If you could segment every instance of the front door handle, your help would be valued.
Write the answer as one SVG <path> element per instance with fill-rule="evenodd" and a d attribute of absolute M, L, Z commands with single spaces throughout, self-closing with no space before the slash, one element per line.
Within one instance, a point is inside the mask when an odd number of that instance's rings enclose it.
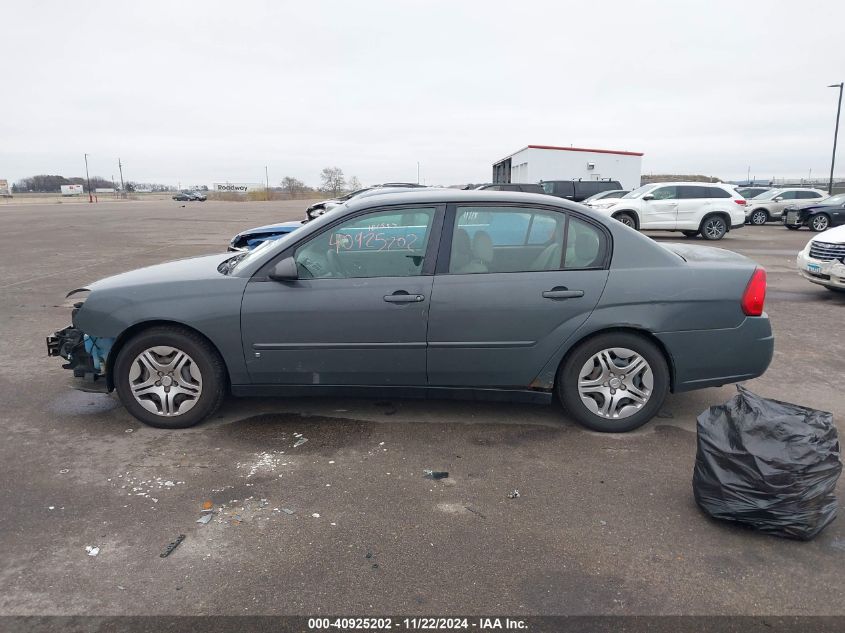
<path fill-rule="evenodd" d="M 562 299 L 584 297 L 584 290 L 570 290 L 565 287 L 556 287 L 551 290 L 542 292 L 542 297 L 549 299 Z"/>
<path fill-rule="evenodd" d="M 397 291 L 390 295 L 385 295 L 383 298 L 385 302 L 394 303 L 411 303 L 424 301 L 425 296 L 420 294 L 410 294 L 405 291 Z"/>

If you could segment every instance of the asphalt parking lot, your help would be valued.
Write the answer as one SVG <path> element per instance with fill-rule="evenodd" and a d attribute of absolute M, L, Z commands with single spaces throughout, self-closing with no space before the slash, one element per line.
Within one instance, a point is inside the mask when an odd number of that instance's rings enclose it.
<path fill-rule="evenodd" d="M 87 204 L 0 204 L 0 420 L 5 435 L 0 446 L 0 540 L 5 558 L 0 573 L 0 613 L 5 614 L 669 614 L 845 614 L 845 518 L 840 517 L 816 541 L 798 544 L 709 521 L 693 502 L 691 480 L 695 451 L 695 416 L 732 396 L 734 386 L 670 396 L 660 417 L 630 435 L 601 435 L 580 429 L 556 407 L 493 403 L 332 399 L 228 400 L 214 421 L 180 432 L 143 427 L 111 396 L 77 392 L 58 361 L 46 357 L 44 337 L 69 323 L 64 293 L 94 279 L 170 259 L 218 252 L 239 229 L 302 216 L 306 202 L 241 203 L 160 201 Z M 768 373 L 747 385 L 762 395 L 832 411 L 841 432 L 845 418 L 843 320 L 845 298 L 802 280 L 794 270 L 794 257 L 813 234 L 773 225 L 736 230 L 717 245 L 746 254 L 769 272 L 768 310 L 776 336 L 775 357 Z M 209 524 L 196 524 L 206 499 L 218 510 Z M 187 537 L 168 559 L 158 555 L 179 533 Z M 426 468 L 449 471 L 449 479 L 432 482 L 421 475 Z M 684 240 L 680 235 L 663 234 L 655 239 Z M 97 557 L 87 555 L 86 546 L 100 547 Z"/>

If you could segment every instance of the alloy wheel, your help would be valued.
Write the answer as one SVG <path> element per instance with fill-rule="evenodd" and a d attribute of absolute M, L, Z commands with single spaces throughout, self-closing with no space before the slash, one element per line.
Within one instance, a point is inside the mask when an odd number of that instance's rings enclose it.
<path fill-rule="evenodd" d="M 706 221 L 703 228 L 703 232 L 709 239 L 713 240 L 720 239 L 724 234 L 726 230 L 724 220 L 718 217 L 713 217 Z"/>
<path fill-rule="evenodd" d="M 616 347 L 603 350 L 595 354 L 583 365 L 578 377 L 578 390 L 580 398 L 589 411 L 604 418 L 619 419 L 627 418 L 641 409 L 649 400 L 653 392 L 654 375 L 650 366 L 643 356 L 628 348 Z"/>
<path fill-rule="evenodd" d="M 133 361 L 128 376 L 129 386 L 133 396 L 140 405 L 155 415 L 169 417 L 184 414 L 195 406 L 202 392 L 202 377 L 199 368 L 193 358 L 183 351 L 171 346 L 155 346 L 142 351 Z"/>
<path fill-rule="evenodd" d="M 763 225 L 767 222 L 768 215 L 765 211 L 760 210 L 753 212 L 751 219 L 752 224 L 757 225 Z"/>
<path fill-rule="evenodd" d="M 829 225 L 829 221 L 826 215 L 818 215 L 813 218 L 811 222 L 812 227 L 814 231 L 820 232 L 826 230 Z"/>

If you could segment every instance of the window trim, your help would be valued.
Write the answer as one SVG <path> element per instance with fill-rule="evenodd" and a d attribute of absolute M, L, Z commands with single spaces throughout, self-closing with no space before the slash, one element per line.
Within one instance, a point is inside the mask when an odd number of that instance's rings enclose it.
<path fill-rule="evenodd" d="M 420 274 L 409 278 L 430 276 L 434 274 L 444 217 L 447 205 L 441 203 L 427 204 L 416 203 L 412 204 L 386 205 L 361 209 L 338 218 L 319 231 L 305 236 L 291 244 L 259 268 L 248 281 L 253 282 L 270 282 L 269 273 L 278 262 L 288 257 L 292 257 L 297 249 L 309 241 L 316 239 L 340 225 L 365 215 L 382 212 L 400 212 L 404 210 L 430 208 L 434 209 L 429 238 Z M 327 279 L 335 280 L 342 279 L 383 279 L 388 277 L 354 277 L 344 278 L 332 277 Z M 306 280 L 320 282 L 323 278 L 310 278 Z"/>
<path fill-rule="evenodd" d="M 469 202 L 449 203 L 446 208 L 441 228 L 439 246 L 435 271 L 435 275 L 447 275 L 510 274 L 520 274 L 570 272 L 590 270 L 608 270 L 612 261 L 613 245 L 612 235 L 606 226 L 590 217 L 572 209 L 538 203 L 483 201 Z M 561 256 L 560 268 L 555 270 L 529 271 L 508 271 L 488 273 L 450 273 L 449 269 L 454 231 L 454 227 L 457 216 L 457 209 L 465 207 L 487 207 L 541 210 L 565 214 L 565 219 L 563 241 Z M 563 268 L 569 229 L 569 221 L 572 216 L 596 228 L 604 237 L 603 258 L 599 265 L 581 268 Z"/>

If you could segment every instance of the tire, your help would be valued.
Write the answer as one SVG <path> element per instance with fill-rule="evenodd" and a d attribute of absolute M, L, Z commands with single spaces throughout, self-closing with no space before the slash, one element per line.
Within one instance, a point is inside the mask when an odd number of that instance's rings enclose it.
<path fill-rule="evenodd" d="M 598 335 L 579 344 L 568 354 L 558 374 L 556 391 L 563 405 L 578 423 L 594 431 L 620 433 L 631 431 L 645 424 L 660 410 L 669 388 L 669 374 L 667 362 L 659 348 L 645 337 L 621 331 Z M 604 382 L 600 382 L 609 375 L 608 364 L 612 363 L 611 371 L 624 368 L 626 363 L 632 364 L 640 360 L 645 361 L 645 366 L 626 377 L 623 371 Z M 648 395 L 638 406 L 631 397 L 619 397 L 618 393 L 632 394 L 634 389 Z M 618 388 L 611 391 L 611 380 L 619 380 L 621 373 L 622 379 Z"/>
<path fill-rule="evenodd" d="M 682 233 L 685 237 L 689 238 L 693 238 L 697 237 L 700 233 L 700 231 L 696 230 L 686 230 L 682 231 Z"/>
<path fill-rule="evenodd" d="M 785 224 L 784 226 L 789 230 L 798 230 L 802 227 L 793 225 Z"/>
<path fill-rule="evenodd" d="M 635 229 L 637 228 L 635 218 L 631 214 L 626 212 L 622 212 L 615 215 L 613 217 L 620 222 L 625 225 Z"/>
<path fill-rule="evenodd" d="M 814 216 L 808 220 L 807 225 L 811 231 L 817 232 L 821 232 L 827 230 L 830 226 L 830 218 L 825 214 L 819 214 Z"/>
<path fill-rule="evenodd" d="M 185 428 L 197 425 L 216 411 L 224 400 L 227 376 L 223 361 L 216 349 L 204 338 L 192 330 L 176 326 L 152 327 L 137 334 L 124 344 L 117 356 L 114 369 L 114 383 L 121 401 L 128 411 L 141 422 L 154 427 L 172 429 Z"/>
<path fill-rule="evenodd" d="M 752 225 L 759 226 L 764 225 L 770 220 L 768 212 L 764 209 L 758 209 L 753 211 L 750 218 L 750 222 Z"/>
<path fill-rule="evenodd" d="M 832 292 L 836 293 L 841 294 L 845 293 L 845 288 L 834 287 L 828 286 L 824 286 L 826 289 Z"/>
<path fill-rule="evenodd" d="M 718 215 L 713 215 L 705 218 L 702 222 L 700 231 L 703 238 L 710 241 L 717 241 L 722 239 L 728 231 L 728 227 L 726 222 L 722 216 Z"/>

